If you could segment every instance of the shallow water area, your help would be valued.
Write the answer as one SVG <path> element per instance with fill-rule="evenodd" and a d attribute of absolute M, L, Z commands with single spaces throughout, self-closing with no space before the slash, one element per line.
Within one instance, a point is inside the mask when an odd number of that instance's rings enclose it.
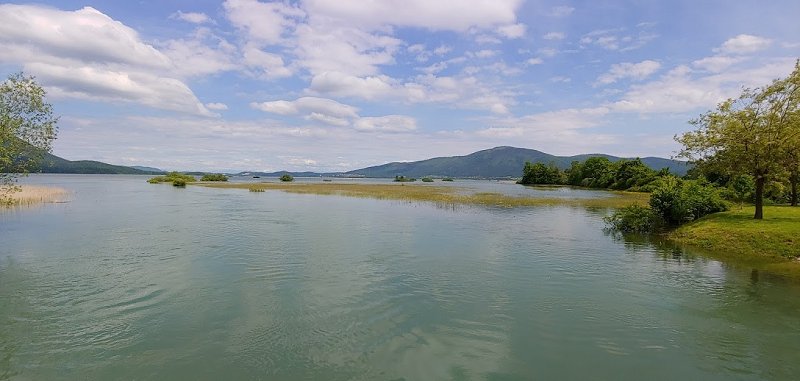
<path fill-rule="evenodd" d="M 287 193 L 146 184 L 147 176 L 36 175 L 23 180 L 31 184 L 59 186 L 70 191 L 69 201 L 0 213 L 0 379 L 131 379 L 518 380 L 541 379 L 610 379 L 796 380 L 800 375 L 800 285 L 760 275 L 670 246 L 604 234 L 602 218 L 609 210 L 561 206 L 510 208 L 471 206 L 443 208 L 427 203 Z M 522 187 L 509 182 L 460 180 L 432 184 L 516 195 L 545 194 L 541 197 L 607 197 L 607 192 Z M 390 180 L 332 179 L 336 181 L 385 182 Z"/>

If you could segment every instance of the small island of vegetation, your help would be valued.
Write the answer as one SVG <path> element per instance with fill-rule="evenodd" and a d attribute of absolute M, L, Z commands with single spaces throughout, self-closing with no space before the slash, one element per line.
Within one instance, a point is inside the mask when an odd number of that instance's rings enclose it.
<path fill-rule="evenodd" d="M 279 177 L 280 181 L 285 182 L 290 182 L 294 181 L 294 177 L 288 174 L 285 174 Z"/>
<path fill-rule="evenodd" d="M 423 182 L 434 182 L 434 180 L 430 177 L 424 177 L 420 180 Z"/>
<path fill-rule="evenodd" d="M 228 181 L 228 177 L 226 175 L 219 173 L 215 173 L 217 174 L 206 174 L 201 177 L 200 181 L 220 181 L 224 182 Z"/>
<path fill-rule="evenodd" d="M 413 182 L 417 180 L 414 178 L 408 178 L 404 176 L 400 175 L 397 176 L 396 175 L 393 181 L 396 182 Z"/>
<path fill-rule="evenodd" d="M 177 187 L 185 187 L 187 183 L 192 183 L 198 180 L 194 176 L 188 175 L 173 171 L 166 174 L 167 175 L 153 177 L 148 180 L 148 183 L 155 184 L 163 183 L 168 182 L 172 184 Z"/>

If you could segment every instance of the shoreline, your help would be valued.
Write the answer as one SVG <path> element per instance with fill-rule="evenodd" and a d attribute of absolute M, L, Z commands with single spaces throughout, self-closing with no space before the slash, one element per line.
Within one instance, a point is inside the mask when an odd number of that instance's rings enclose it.
<path fill-rule="evenodd" d="M 680 245 L 698 249 L 706 256 L 740 266 L 744 266 L 787 277 L 800 282 L 800 207 L 780 206 L 764 206 L 765 218 L 759 221 L 752 218 L 754 208 L 750 206 L 740 209 L 736 209 L 709 215 L 663 234 L 666 239 Z"/>

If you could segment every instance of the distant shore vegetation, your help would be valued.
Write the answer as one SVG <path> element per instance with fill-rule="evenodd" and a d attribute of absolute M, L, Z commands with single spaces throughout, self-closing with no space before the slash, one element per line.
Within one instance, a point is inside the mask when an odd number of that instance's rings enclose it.
<path fill-rule="evenodd" d="M 157 176 L 149 179 L 147 182 L 153 184 L 166 183 L 164 182 L 171 183 L 175 186 L 179 187 L 184 186 L 188 183 L 192 183 L 197 181 L 195 177 L 190 175 L 184 174 L 177 172 L 170 172 L 165 175 L 161 176 Z"/>
<path fill-rule="evenodd" d="M 224 182 L 228 181 L 228 177 L 225 175 L 220 173 L 217 173 L 213 174 L 205 174 L 201 177 L 200 181 L 220 181 Z"/>
<path fill-rule="evenodd" d="M 290 182 L 294 181 L 294 177 L 288 174 L 285 174 L 279 177 L 280 181 L 285 182 Z"/>
<path fill-rule="evenodd" d="M 396 182 L 412 182 L 416 181 L 416 178 L 413 178 L 400 175 L 396 175 L 393 181 Z"/>

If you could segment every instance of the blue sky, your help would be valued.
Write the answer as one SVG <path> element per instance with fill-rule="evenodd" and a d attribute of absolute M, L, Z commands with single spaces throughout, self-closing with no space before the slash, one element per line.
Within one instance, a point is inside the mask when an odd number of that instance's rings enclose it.
<path fill-rule="evenodd" d="M 22 70 L 37 77 L 62 120 L 53 153 L 69 159 L 90 159 L 125 165 L 148 165 L 170 170 L 285 170 L 340 171 L 384 163 L 463 154 L 500 145 L 523 147 L 561 155 L 600 152 L 623 156 L 671 156 L 678 148 L 672 137 L 691 128 L 687 121 L 747 87 L 761 86 L 789 73 L 800 54 L 800 1 L 642 1 L 402 0 L 318 0 L 275 2 L 248 0 L 208 1 L 61 1 L 0 5 L 0 75 Z"/>

